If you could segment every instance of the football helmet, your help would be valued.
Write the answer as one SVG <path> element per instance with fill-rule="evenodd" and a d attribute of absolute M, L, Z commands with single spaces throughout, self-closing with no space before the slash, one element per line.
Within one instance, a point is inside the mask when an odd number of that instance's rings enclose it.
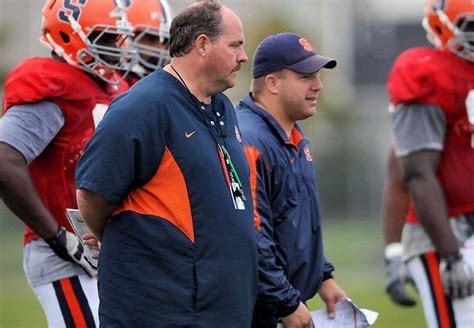
<path fill-rule="evenodd" d="M 136 50 L 127 46 L 126 38 L 133 36 L 133 30 L 126 17 L 126 4 L 121 0 L 78 0 L 74 2 L 67 0 L 47 0 L 43 8 L 42 15 L 42 34 L 40 41 L 68 63 L 78 67 L 109 83 L 117 84 L 126 76 L 138 59 Z M 122 74 L 114 74 L 118 70 Z"/>
<path fill-rule="evenodd" d="M 132 40 L 132 45 L 139 53 L 138 64 L 133 68 L 133 72 L 142 77 L 154 71 L 156 68 L 164 66 L 170 62 L 169 47 L 169 31 L 172 15 L 170 8 L 166 0 L 141 0 L 137 1 L 131 1 L 130 5 L 127 9 L 127 18 L 133 27 L 135 35 Z"/>
<path fill-rule="evenodd" d="M 430 42 L 437 47 L 448 50 L 461 57 L 471 62 L 474 62 L 474 2 L 471 0 L 428 0 L 425 9 L 425 16 L 423 22 L 423 26 L 427 32 L 427 37 Z"/>

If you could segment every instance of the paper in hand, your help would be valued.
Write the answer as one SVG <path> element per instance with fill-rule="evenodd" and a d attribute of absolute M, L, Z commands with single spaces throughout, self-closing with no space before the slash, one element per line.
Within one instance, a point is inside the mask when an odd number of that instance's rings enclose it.
<path fill-rule="evenodd" d="M 328 319 L 326 308 L 311 312 L 314 325 L 315 328 L 355 328 L 353 327 L 362 328 L 367 327 L 375 322 L 378 316 L 377 312 L 372 311 L 365 309 L 361 309 L 354 304 L 351 299 L 345 299 L 345 300 L 338 302 L 335 307 L 335 319 Z"/>
<path fill-rule="evenodd" d="M 326 308 L 314 311 L 311 312 L 314 328 L 364 328 L 374 323 L 378 317 L 378 313 L 373 311 L 358 308 L 350 299 L 345 299 L 345 300 L 338 302 L 335 307 L 335 319 L 328 319 Z M 284 328 L 283 324 L 279 322 L 277 328 Z"/>
<path fill-rule="evenodd" d="M 82 235 L 90 231 L 87 225 L 81 216 L 78 209 L 74 209 L 66 208 L 66 215 L 74 231 L 84 248 L 84 253 L 87 260 L 96 270 L 97 268 L 98 260 L 93 258 L 92 257 L 92 253 L 96 251 L 85 244 L 83 238 L 82 240 Z"/>

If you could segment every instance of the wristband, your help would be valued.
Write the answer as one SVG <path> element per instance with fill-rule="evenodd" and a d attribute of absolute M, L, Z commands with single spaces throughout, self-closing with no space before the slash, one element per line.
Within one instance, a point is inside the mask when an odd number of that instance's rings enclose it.
<path fill-rule="evenodd" d="M 334 277 L 332 273 L 332 271 L 327 271 L 329 272 L 323 272 L 323 276 L 322 281 L 328 280 L 329 279 L 333 279 Z"/>
<path fill-rule="evenodd" d="M 61 226 L 59 226 L 57 231 L 53 238 L 45 239 L 46 243 L 51 246 L 57 246 L 59 242 L 60 237 L 64 232 L 62 231 L 66 229 L 65 228 Z"/>
<path fill-rule="evenodd" d="M 398 242 L 394 242 L 396 243 L 391 243 L 386 246 L 385 249 L 385 258 L 388 259 L 395 257 L 400 256 L 403 254 L 403 245 L 400 243 Z"/>
<path fill-rule="evenodd" d="M 440 261 L 445 262 L 448 269 L 450 269 L 452 265 L 453 264 L 461 260 L 462 260 L 462 256 L 460 252 L 458 251 L 454 252 L 452 252 L 440 257 L 441 257 Z"/>

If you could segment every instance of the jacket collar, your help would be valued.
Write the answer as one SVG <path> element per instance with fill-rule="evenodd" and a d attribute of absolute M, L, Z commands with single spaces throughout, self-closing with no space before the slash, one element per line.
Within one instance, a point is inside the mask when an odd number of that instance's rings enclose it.
<path fill-rule="evenodd" d="M 246 107 L 259 116 L 263 119 L 270 128 L 273 133 L 278 139 L 281 143 L 292 146 L 297 149 L 301 146 L 307 145 L 309 141 L 304 135 L 300 125 L 297 121 L 292 131 L 291 139 L 288 137 L 282 127 L 272 115 L 260 107 L 255 104 L 252 98 L 252 93 L 250 92 L 240 101 L 239 105 L 242 107 Z"/>

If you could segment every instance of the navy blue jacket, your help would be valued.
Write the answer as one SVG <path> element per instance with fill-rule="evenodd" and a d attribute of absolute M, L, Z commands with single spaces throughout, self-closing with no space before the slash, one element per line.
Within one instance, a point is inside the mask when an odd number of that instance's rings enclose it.
<path fill-rule="evenodd" d="M 259 321 L 258 327 L 275 327 L 278 318 L 292 313 L 297 307 L 300 301 L 305 301 L 313 297 L 319 289 L 323 278 L 331 277 L 331 273 L 334 269 L 324 256 L 322 240 L 318 193 L 312 157 L 308 147 L 309 141 L 303 134 L 300 126 L 296 124 L 289 139 L 277 121 L 267 112 L 256 105 L 248 94 L 236 108 L 241 133 L 250 167 L 251 185 L 254 204 L 254 220 L 257 227 L 258 254 L 259 260 L 259 287 L 256 308 L 254 312 L 254 324 Z"/>
<path fill-rule="evenodd" d="M 250 327 L 257 290 L 257 257 L 252 202 L 246 201 L 244 210 L 236 210 L 216 144 L 226 148 L 232 159 L 234 170 L 240 178 L 244 195 L 250 200 L 249 169 L 244 151 L 236 132 L 238 128 L 234 108 L 229 99 L 223 94 L 215 94 L 210 105 L 201 104 L 177 79 L 161 68 L 138 82 L 125 94 L 114 101 L 90 141 L 77 167 L 76 174 L 77 187 L 90 190 L 119 205 L 104 230 L 99 265 L 100 327 L 167 327 L 246 328 Z"/>

